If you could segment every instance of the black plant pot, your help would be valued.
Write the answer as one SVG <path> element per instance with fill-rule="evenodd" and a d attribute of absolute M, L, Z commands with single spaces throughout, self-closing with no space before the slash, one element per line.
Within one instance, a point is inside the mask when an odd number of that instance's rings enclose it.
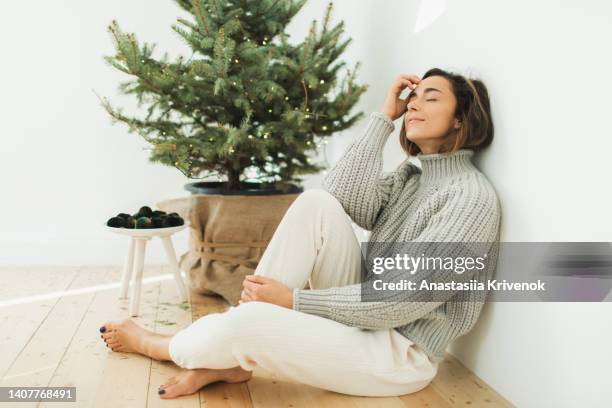
<path fill-rule="evenodd" d="M 227 189 L 226 182 L 218 181 L 220 182 L 201 182 L 189 183 L 185 185 L 185 189 L 193 194 L 208 194 L 231 195 L 246 195 L 250 196 L 255 195 L 272 195 L 293 194 L 303 192 L 303 188 L 298 186 L 292 185 L 290 189 L 286 191 L 282 191 L 276 188 L 274 184 L 268 183 L 246 182 L 240 182 L 244 189 Z"/>

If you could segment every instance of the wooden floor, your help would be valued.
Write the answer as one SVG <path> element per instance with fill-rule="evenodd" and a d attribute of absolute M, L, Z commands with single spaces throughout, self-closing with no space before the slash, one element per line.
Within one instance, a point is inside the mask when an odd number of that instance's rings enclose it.
<path fill-rule="evenodd" d="M 254 377 L 249 382 L 238 384 L 216 383 L 203 388 L 199 393 L 172 400 L 161 400 L 156 389 L 167 378 L 179 372 L 180 368 L 170 362 L 157 362 L 139 355 L 111 352 L 100 338 L 99 328 L 104 321 L 128 318 L 127 301 L 118 300 L 121 267 L 0 268 L 0 386 L 76 386 L 78 402 L 54 403 L 0 403 L 0 408 L 5 406 L 26 407 L 228 407 L 419 407 L 445 408 L 458 407 L 513 407 L 449 354 L 440 366 L 439 373 L 430 386 L 414 394 L 388 398 L 353 397 L 298 384 L 287 383 Z M 146 265 L 145 269 L 141 305 L 141 316 L 133 319 L 139 324 L 158 333 L 173 333 L 207 313 L 224 310 L 227 304 L 214 297 L 190 293 L 190 302 L 182 304 L 166 267 Z"/>

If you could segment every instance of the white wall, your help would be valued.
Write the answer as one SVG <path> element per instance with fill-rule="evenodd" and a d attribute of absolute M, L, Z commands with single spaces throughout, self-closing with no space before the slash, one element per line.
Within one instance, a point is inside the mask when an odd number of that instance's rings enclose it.
<path fill-rule="evenodd" d="M 612 141 L 608 110 L 612 85 L 607 77 L 612 65 L 603 40 L 612 36 L 612 4 L 591 0 L 579 2 L 549 1 L 430 0 L 424 4 L 443 7 L 443 13 L 420 32 L 414 33 L 420 1 L 336 0 L 334 22 L 343 19 L 353 42 L 343 57 L 351 64 L 362 61 L 359 79 L 371 87 L 357 107 L 367 113 L 379 109 L 391 80 L 400 72 L 423 74 L 430 67 L 441 67 L 482 78 L 490 90 L 496 132 L 494 145 L 476 161 L 498 190 L 503 206 L 502 241 L 611 241 L 610 182 Z M 11 3 L 0 16 L 0 48 L 5 56 L 2 65 L 0 171 L 1 195 L 0 265 L 121 263 L 127 247 L 122 237 L 109 235 L 102 225 L 113 214 L 182 195 L 185 178 L 175 169 L 147 163 L 146 143 L 120 125 L 112 125 L 91 89 L 122 106 L 133 106 L 130 100 L 116 94 L 116 85 L 126 78 L 105 64 L 101 57 L 114 51 L 105 26 L 115 17 L 123 28 L 175 55 L 185 48 L 169 26 L 181 12 L 171 1 L 147 2 L 143 0 L 94 2 L 62 1 L 36 3 Z M 612 407 L 612 395 L 606 392 L 612 365 L 610 303 L 557 303 L 521 304 L 499 303 L 487 306 L 475 330 L 457 341 L 449 350 L 517 407 Z M 311 0 L 288 29 L 294 39 L 304 38 L 313 17 L 321 21 L 327 0 Z M 366 126 L 364 121 L 335 138 L 327 153 L 330 162 L 335 162 L 347 144 Z M 385 171 L 394 168 L 403 158 L 397 142 L 398 125 L 385 150 Z M 153 243 L 146 262 L 163 261 L 163 251 Z M 320 175 L 309 178 L 306 188 L 319 187 Z M 185 233 L 176 240 L 179 251 L 186 246 Z"/>

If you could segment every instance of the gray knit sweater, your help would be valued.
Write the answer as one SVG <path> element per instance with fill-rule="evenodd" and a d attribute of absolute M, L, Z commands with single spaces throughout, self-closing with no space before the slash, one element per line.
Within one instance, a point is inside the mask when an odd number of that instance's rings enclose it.
<path fill-rule="evenodd" d="M 475 152 L 465 148 L 445 157 L 441 154 L 418 154 L 421 168 L 406 159 L 392 172 L 382 174 L 383 147 L 396 125 L 382 112 L 372 112 L 364 133 L 354 141 L 324 179 L 324 188 L 339 200 L 346 212 L 356 224 L 371 232 L 369 242 L 498 242 L 501 217 L 501 207 L 495 190 L 489 181 L 470 161 Z M 410 291 L 410 301 L 405 301 L 407 293 L 401 293 L 402 301 L 387 300 L 378 302 L 361 302 L 361 283 L 351 285 L 320 289 L 293 289 L 294 310 L 316 315 L 348 325 L 372 330 L 393 328 L 422 348 L 434 362 L 442 362 L 447 345 L 453 340 L 469 332 L 476 322 L 483 305 L 482 297 L 465 290 L 450 293 L 448 297 L 435 302 L 422 291 Z M 486 270 L 469 278 L 484 282 L 493 276 L 497 261 L 497 251 L 492 251 Z M 442 281 L 443 277 L 436 276 L 436 281 Z"/>

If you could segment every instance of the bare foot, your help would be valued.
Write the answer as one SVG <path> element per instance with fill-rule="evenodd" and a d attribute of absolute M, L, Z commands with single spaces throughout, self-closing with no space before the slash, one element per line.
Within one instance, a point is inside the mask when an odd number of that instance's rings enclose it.
<path fill-rule="evenodd" d="M 160 386 L 158 392 L 161 399 L 171 399 L 179 396 L 192 394 L 196 392 L 201 388 L 211 383 L 219 381 L 224 381 L 230 383 L 234 383 L 248 381 L 252 376 L 252 372 L 244 370 L 239 366 L 233 368 L 217 370 L 213 369 L 206 369 L 184 370 L 179 374 L 168 379 L 164 384 Z"/>
<path fill-rule="evenodd" d="M 168 349 L 169 342 L 172 336 L 158 334 L 140 327 L 136 323 L 129 319 L 125 319 L 119 322 L 107 322 L 99 329 L 102 333 L 101 337 L 112 351 L 127 352 L 135 352 L 159 360 L 171 360 Z"/>

